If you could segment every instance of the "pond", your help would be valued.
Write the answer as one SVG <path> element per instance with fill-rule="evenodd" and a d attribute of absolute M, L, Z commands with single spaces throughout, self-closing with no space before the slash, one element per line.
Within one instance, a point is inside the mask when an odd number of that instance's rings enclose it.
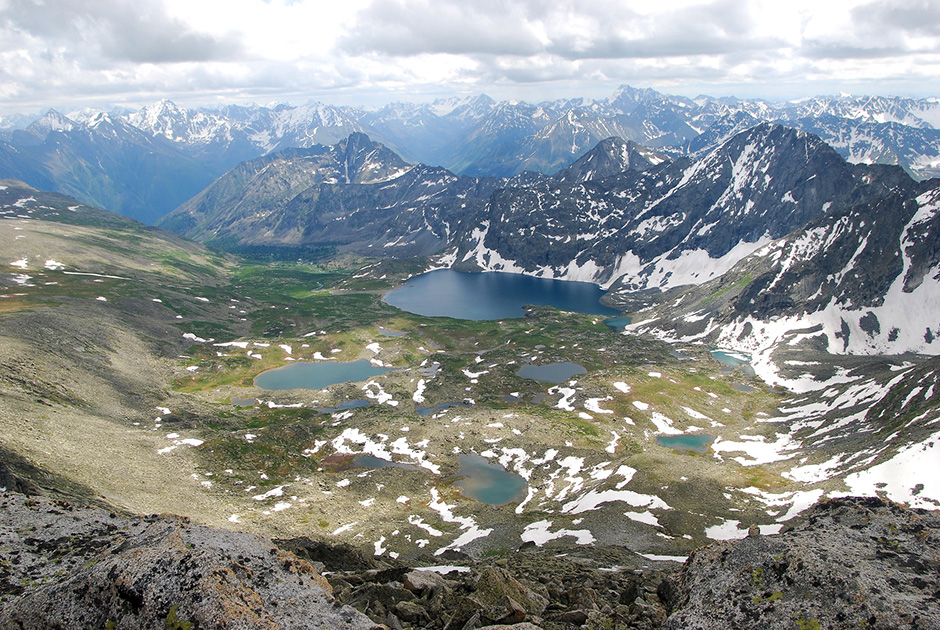
<path fill-rule="evenodd" d="M 678 450 L 689 450 L 703 454 L 708 451 L 708 446 L 714 441 L 714 437 L 706 434 L 690 433 L 685 434 L 668 436 L 656 436 L 656 442 L 662 446 Z"/>
<path fill-rule="evenodd" d="M 709 351 L 715 359 L 733 369 L 737 369 L 743 372 L 749 378 L 754 378 L 756 374 L 750 363 L 750 356 L 739 352 L 713 349 Z"/>
<path fill-rule="evenodd" d="M 330 472 L 340 472 L 356 468 L 372 469 L 375 470 L 389 468 L 397 468 L 409 470 L 418 470 L 417 466 L 406 463 L 402 463 L 384 459 L 368 454 L 333 454 L 324 458 L 321 463 L 324 468 Z"/>
<path fill-rule="evenodd" d="M 520 476 L 496 464 L 492 463 L 482 456 L 474 454 L 465 454 L 458 457 L 459 469 L 457 474 L 459 478 L 454 484 L 462 489 L 463 494 L 478 501 L 492 505 L 503 505 L 513 502 L 521 501 L 526 496 L 526 481 Z"/>
<path fill-rule="evenodd" d="M 679 350 L 669 350 L 669 354 L 675 358 L 681 361 L 694 360 L 694 357 L 686 354 Z"/>
<path fill-rule="evenodd" d="M 404 331 L 399 331 L 386 328 L 381 326 L 377 326 L 379 333 L 384 336 L 391 337 L 398 337 L 407 335 L 408 333 Z"/>
<path fill-rule="evenodd" d="M 631 323 L 631 317 L 627 316 L 618 316 L 605 319 L 603 323 L 616 332 L 623 332 L 627 326 Z"/>
<path fill-rule="evenodd" d="M 356 455 L 352 462 L 352 467 L 357 468 L 377 469 L 394 468 L 400 468 L 410 470 L 417 470 L 416 466 L 409 464 L 396 462 L 376 457 L 372 455 L 364 454 Z"/>
<path fill-rule="evenodd" d="M 560 362 L 552 364 L 542 365 L 527 364 L 520 367 L 516 374 L 518 376 L 538 381 L 558 384 L 566 381 L 577 374 L 586 374 L 587 370 L 583 366 L 570 362 Z"/>
<path fill-rule="evenodd" d="M 346 363 L 328 361 L 313 363 L 299 362 L 264 372 L 254 379 L 254 385 L 267 390 L 308 389 L 321 389 L 337 383 L 362 381 L 385 373 L 395 368 L 375 367 L 367 359 Z"/>
<path fill-rule="evenodd" d="M 407 281 L 401 288 L 390 291 L 383 298 L 385 302 L 402 310 L 424 316 L 439 316 L 470 320 L 487 320 L 524 317 L 524 305 L 543 305 L 574 312 L 611 316 L 618 315 L 618 311 L 602 305 L 599 301 L 605 292 L 593 283 L 536 278 L 520 274 L 500 272 L 470 273 L 441 269 L 422 274 Z"/>

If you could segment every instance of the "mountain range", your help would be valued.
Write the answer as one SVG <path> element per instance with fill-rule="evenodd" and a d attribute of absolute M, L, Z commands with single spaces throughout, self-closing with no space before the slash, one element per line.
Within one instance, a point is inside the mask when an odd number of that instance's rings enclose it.
<path fill-rule="evenodd" d="M 936 587 L 934 518 L 877 499 L 838 499 L 856 493 L 935 509 L 940 500 L 933 478 L 940 392 L 940 332 L 940 180 L 914 178 L 900 165 L 853 163 L 817 135 L 740 112 L 695 137 L 678 127 L 671 142 L 690 142 L 682 155 L 611 135 L 556 172 L 483 177 L 418 163 L 359 131 L 242 160 L 234 143 L 226 159 L 241 161 L 152 227 L 13 180 L 0 180 L 1 264 L 0 483 L 23 491 L 45 479 L 54 489 L 144 513 L 185 511 L 204 524 L 350 542 L 367 558 L 438 565 L 497 554 L 499 567 L 526 564 L 527 585 L 553 596 L 529 611 L 516 603 L 535 600 L 494 570 L 466 576 L 454 606 L 435 594 L 413 603 L 402 565 L 352 576 L 349 553 L 337 558 L 332 613 L 363 622 L 339 603 L 356 605 L 377 623 L 446 618 L 454 628 L 541 618 L 563 629 L 620 623 L 653 628 L 673 612 L 672 626 L 726 627 L 731 614 L 766 627 L 811 627 L 858 618 L 873 626 L 921 625 Z M 157 626 L 183 627 L 198 618 L 202 594 L 168 603 L 165 587 L 205 572 L 193 559 L 224 567 L 220 574 L 268 584 L 276 577 L 254 551 L 287 569 L 294 565 L 263 542 L 234 558 L 185 543 L 195 529 L 157 517 L 122 519 L 110 507 L 82 525 L 73 507 L 4 496 L 16 568 L 2 573 L 0 617 L 101 627 L 117 616 L 127 628 L 145 612 Z M 598 317 L 530 306 L 523 317 L 481 322 L 417 316 L 391 307 L 377 295 L 435 266 L 593 281 L 609 289 L 605 300 L 633 318 L 624 335 Z M 351 360 L 394 369 L 372 379 L 319 389 L 262 390 L 253 377 L 292 364 Z M 476 502 L 451 486 L 469 452 L 524 477 L 528 496 L 514 507 Z M 48 116 L 31 131 L 40 154 L 79 170 L 108 165 L 63 149 L 91 126 Z M 217 251 L 272 247 L 296 258 L 348 252 L 318 264 L 258 264 Z M 586 372 L 556 385 L 523 378 L 519 366 L 573 361 Z M 681 581 L 653 586 L 648 567 L 685 559 Z M 741 351 L 761 380 L 718 361 L 713 347 Z M 472 599 L 495 581 L 514 587 L 497 607 Z M 130 131 L 143 147 L 150 139 L 170 157 L 187 153 L 169 138 Z M 570 580 L 546 585 L 536 576 L 558 575 L 564 557 L 580 568 Z M 358 456 L 381 455 L 391 465 L 354 473 Z M 289 547 L 315 561 L 316 542 L 295 538 Z M 706 437 L 704 453 L 665 438 Z M 25 536 L 41 508 L 47 525 L 39 538 Z M 834 547 L 849 561 L 834 575 L 827 560 Z M 94 129 L 120 128 L 122 119 L 99 115 Z M 831 501 L 805 513 L 808 527 L 793 519 L 825 496 Z M 625 603 L 599 611 L 603 592 Z M 745 538 L 737 545 L 700 546 L 728 538 Z M 647 576 L 631 587 L 619 578 Z M 844 607 L 847 579 L 854 604 Z M 34 552 L 56 548 L 50 561 Z"/>
<path fill-rule="evenodd" d="M 879 163 L 900 165 L 917 179 L 940 175 L 940 100 L 891 97 L 822 97 L 783 103 L 702 96 L 693 99 L 624 86 L 606 99 L 565 99 L 536 104 L 494 100 L 484 95 L 436 100 L 431 103 L 395 103 L 376 109 L 322 104 L 226 107 L 186 109 L 165 100 L 132 112 L 79 111 L 65 115 L 53 110 L 30 122 L 21 116 L 0 120 L 0 176 L 17 178 L 37 187 L 66 193 L 88 202 L 152 223 L 238 164 L 288 149 L 334 144 L 352 133 L 366 133 L 410 162 L 443 167 L 459 175 L 479 177 L 508 177 L 528 171 L 555 175 L 609 136 L 632 141 L 671 157 L 699 157 L 733 135 L 762 122 L 773 122 L 814 133 L 851 163 Z"/>

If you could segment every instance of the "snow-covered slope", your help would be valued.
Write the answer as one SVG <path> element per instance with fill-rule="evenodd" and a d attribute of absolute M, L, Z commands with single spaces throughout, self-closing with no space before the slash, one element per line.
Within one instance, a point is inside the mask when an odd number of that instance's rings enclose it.
<path fill-rule="evenodd" d="M 808 345 L 837 354 L 893 354 L 908 352 L 940 355 L 940 181 L 913 182 L 898 169 L 879 167 L 864 170 L 853 204 L 831 210 L 785 238 L 762 247 L 721 280 L 690 293 L 683 302 L 638 314 L 635 329 L 654 333 L 677 340 L 702 341 L 750 353 L 771 370 L 770 354 L 782 346 Z M 763 374 L 772 381 L 773 373 Z"/>

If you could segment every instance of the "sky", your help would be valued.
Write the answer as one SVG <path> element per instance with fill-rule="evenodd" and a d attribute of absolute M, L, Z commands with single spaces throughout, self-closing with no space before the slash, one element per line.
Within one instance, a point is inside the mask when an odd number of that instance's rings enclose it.
<path fill-rule="evenodd" d="M 0 0 L 0 116 L 56 109 L 139 107 L 167 97 L 183 106 L 224 104 L 321 101 L 329 104 L 374 106 L 396 101 L 426 101 L 441 97 L 485 93 L 494 98 L 535 102 L 570 97 L 604 98 L 622 84 L 686 96 L 702 94 L 783 100 L 839 92 L 920 97 L 940 95 L 940 0 L 382 0 Z"/>

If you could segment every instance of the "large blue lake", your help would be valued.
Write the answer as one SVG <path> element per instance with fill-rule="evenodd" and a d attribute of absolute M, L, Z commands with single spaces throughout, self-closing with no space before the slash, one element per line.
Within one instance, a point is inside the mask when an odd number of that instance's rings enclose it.
<path fill-rule="evenodd" d="M 606 293 L 593 283 L 545 279 L 503 272 L 467 273 L 445 269 L 432 271 L 412 278 L 401 287 L 386 294 L 383 301 L 405 311 L 425 316 L 440 316 L 471 320 L 486 320 L 523 317 L 523 305 L 545 305 L 568 311 L 609 316 L 619 315 L 618 311 L 600 304 L 599 300 Z"/>

